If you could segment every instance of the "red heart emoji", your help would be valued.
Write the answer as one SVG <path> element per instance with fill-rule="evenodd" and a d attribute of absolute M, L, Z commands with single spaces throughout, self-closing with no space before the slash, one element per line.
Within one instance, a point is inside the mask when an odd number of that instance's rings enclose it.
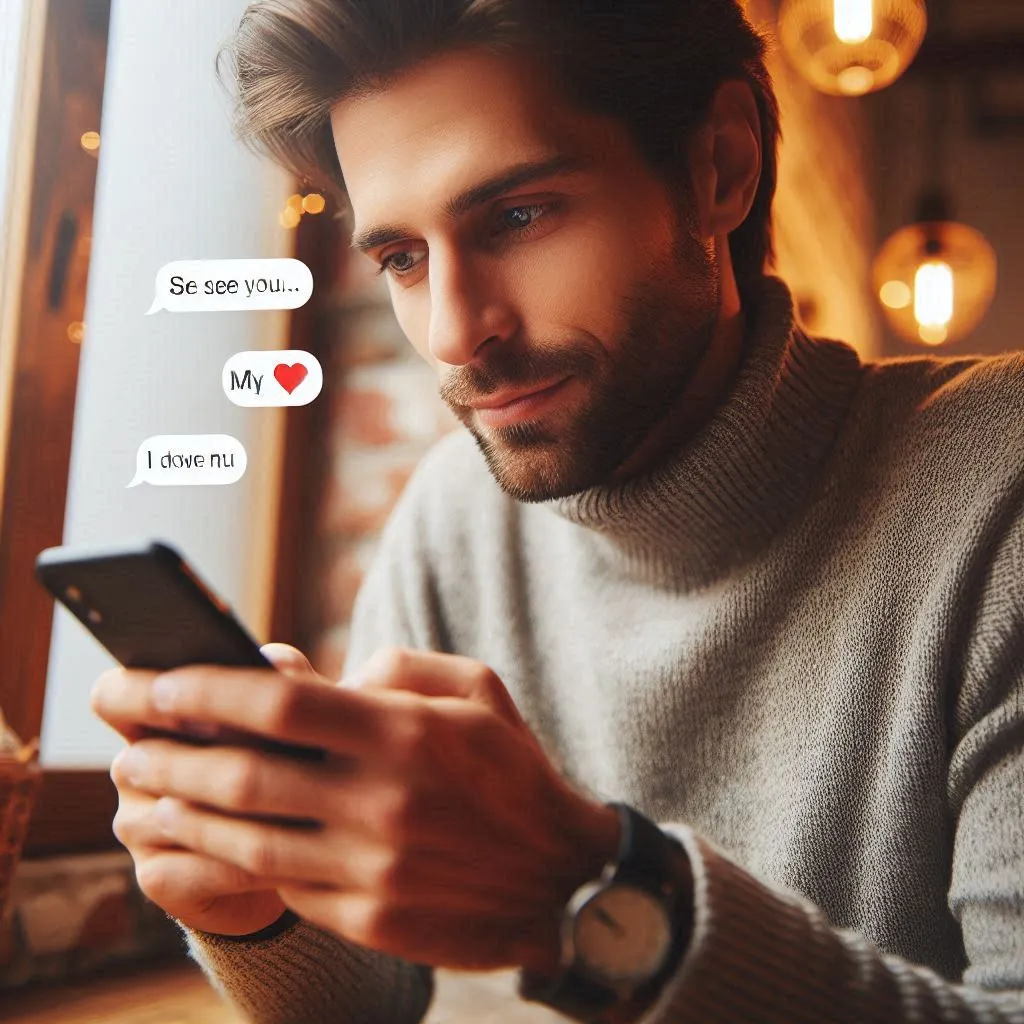
<path fill-rule="evenodd" d="M 290 365 L 281 363 L 274 368 L 274 377 L 283 388 L 290 394 L 299 386 L 306 377 L 308 373 L 306 366 L 301 363 L 297 363 Z"/>

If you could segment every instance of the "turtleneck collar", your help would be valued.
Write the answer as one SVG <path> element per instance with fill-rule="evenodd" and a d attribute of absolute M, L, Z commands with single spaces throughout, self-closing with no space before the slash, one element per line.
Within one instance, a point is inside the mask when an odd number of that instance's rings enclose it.
<path fill-rule="evenodd" d="M 758 298 L 748 310 L 748 333 L 740 365 L 726 396 L 703 427 L 646 474 L 613 486 L 600 485 L 574 495 L 545 503 L 555 514 L 590 531 L 611 558 L 624 560 L 624 570 L 651 582 L 689 589 L 706 585 L 748 558 L 798 512 L 822 463 L 832 445 L 861 376 L 862 367 L 855 350 L 842 343 L 808 337 L 795 323 L 792 295 L 780 278 L 765 277 Z"/>

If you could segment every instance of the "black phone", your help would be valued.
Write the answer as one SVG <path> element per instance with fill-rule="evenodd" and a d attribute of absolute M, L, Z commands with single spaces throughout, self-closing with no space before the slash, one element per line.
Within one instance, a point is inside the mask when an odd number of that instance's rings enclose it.
<path fill-rule="evenodd" d="M 58 547 L 43 550 L 36 559 L 36 577 L 62 605 L 68 609 L 120 664 L 126 667 L 165 670 L 195 664 L 273 669 L 254 639 L 233 614 L 228 604 L 205 582 L 181 554 L 166 542 L 153 541 L 104 548 Z M 227 731 L 216 737 L 221 742 L 244 742 L 272 752 L 318 760 L 324 752 Z M 192 743 L 198 738 L 186 736 Z"/>

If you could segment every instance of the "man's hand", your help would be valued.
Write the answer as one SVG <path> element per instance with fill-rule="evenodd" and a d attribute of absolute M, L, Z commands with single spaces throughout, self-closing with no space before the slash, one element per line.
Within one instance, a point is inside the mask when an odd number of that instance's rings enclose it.
<path fill-rule="evenodd" d="M 119 808 L 113 823 L 114 833 L 133 856 L 138 884 L 147 897 L 186 926 L 206 932 L 236 936 L 256 932 L 276 921 L 286 909 L 271 880 L 255 876 L 236 865 L 181 847 L 163 834 L 154 815 L 158 796 L 132 787 L 121 767 L 125 754 L 116 757 L 111 774 L 119 793 Z M 138 742 L 153 729 L 176 731 L 184 723 L 153 709 L 148 692 L 157 672 L 118 668 L 101 675 L 93 690 L 93 709 L 129 741 L 129 750 Z M 305 678 L 314 678 L 310 664 L 300 652 L 281 643 L 264 646 L 263 652 L 279 671 L 302 673 Z M 192 750 L 184 744 L 170 743 L 170 747 Z M 322 684 L 331 684 L 320 676 Z"/>
<path fill-rule="evenodd" d="M 616 851 L 619 825 L 614 812 L 581 796 L 560 778 L 519 716 L 504 686 L 491 670 L 470 658 L 390 648 L 377 653 L 360 674 L 360 687 L 328 688 L 309 678 L 238 669 L 193 667 L 161 674 L 149 690 L 156 712 L 193 722 L 222 725 L 285 742 L 326 749 L 327 760 L 311 765 L 246 748 L 194 747 L 162 739 L 138 740 L 116 769 L 133 788 L 156 798 L 154 813 L 166 841 L 261 879 L 273 879 L 282 902 L 302 917 L 351 941 L 412 961 L 442 967 L 486 970 L 519 965 L 552 972 L 558 964 L 560 911 L 576 887 L 595 876 Z M 320 823 L 317 829 L 295 827 L 274 818 L 307 819 Z"/>

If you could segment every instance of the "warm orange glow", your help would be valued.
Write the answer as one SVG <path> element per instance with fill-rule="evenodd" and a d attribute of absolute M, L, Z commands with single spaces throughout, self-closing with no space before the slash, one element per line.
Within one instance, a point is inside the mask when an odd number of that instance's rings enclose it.
<path fill-rule="evenodd" d="M 70 341 L 74 343 L 79 344 L 83 341 L 84 337 L 85 327 L 84 323 L 80 321 L 76 321 L 69 324 L 67 328 L 67 335 Z"/>
<path fill-rule="evenodd" d="M 324 197 L 317 193 L 312 193 L 305 196 L 302 202 L 302 209 L 307 213 L 314 214 L 318 214 L 323 211 L 326 205 L 326 201 Z"/>
<path fill-rule="evenodd" d="M 868 68 L 858 65 L 852 65 L 839 72 L 836 78 L 836 84 L 843 94 L 851 96 L 861 96 L 871 91 L 875 82 L 874 73 Z"/>
<path fill-rule="evenodd" d="M 90 152 L 94 152 L 98 150 L 100 145 L 100 134 L 95 131 L 87 131 L 80 136 L 80 144 L 83 149 Z"/>
<path fill-rule="evenodd" d="M 286 204 L 288 208 L 294 210 L 297 214 L 301 214 L 303 206 L 303 197 L 299 194 L 292 194 L 288 199 Z"/>
<path fill-rule="evenodd" d="M 285 207 L 279 216 L 279 221 L 282 226 L 290 229 L 296 227 L 301 219 L 301 213 L 297 211 L 290 205 Z"/>
<path fill-rule="evenodd" d="M 914 315 L 921 327 L 933 329 L 929 332 L 936 335 L 941 328 L 944 338 L 953 315 L 955 294 L 953 273 L 950 266 L 942 260 L 929 260 L 921 265 L 915 274 L 914 297 Z"/>
<path fill-rule="evenodd" d="M 834 0 L 833 24 L 836 35 L 842 42 L 851 44 L 863 42 L 869 38 L 873 29 L 873 0 Z"/>
<path fill-rule="evenodd" d="M 894 310 L 903 309 L 909 306 L 913 297 L 912 290 L 905 282 L 897 280 L 891 280 L 883 284 L 879 292 L 879 296 L 884 305 Z"/>
<path fill-rule="evenodd" d="M 926 344 L 933 346 L 937 346 L 942 344 L 948 339 L 948 330 L 945 326 L 939 325 L 921 325 L 918 332 L 919 339 Z"/>
<path fill-rule="evenodd" d="M 884 6 L 879 0 L 780 0 L 777 36 L 793 65 L 818 90 L 837 96 L 859 96 L 884 88 L 900 77 L 916 56 L 926 32 L 927 20 L 924 0 L 885 0 Z"/>
<path fill-rule="evenodd" d="M 886 319 L 894 331 L 907 341 L 930 346 L 955 343 L 969 337 L 985 317 L 995 293 L 997 281 L 997 257 L 992 247 L 980 232 L 964 224 L 945 220 L 912 223 L 901 228 L 887 239 L 876 258 L 874 266 L 874 283 Z"/>

